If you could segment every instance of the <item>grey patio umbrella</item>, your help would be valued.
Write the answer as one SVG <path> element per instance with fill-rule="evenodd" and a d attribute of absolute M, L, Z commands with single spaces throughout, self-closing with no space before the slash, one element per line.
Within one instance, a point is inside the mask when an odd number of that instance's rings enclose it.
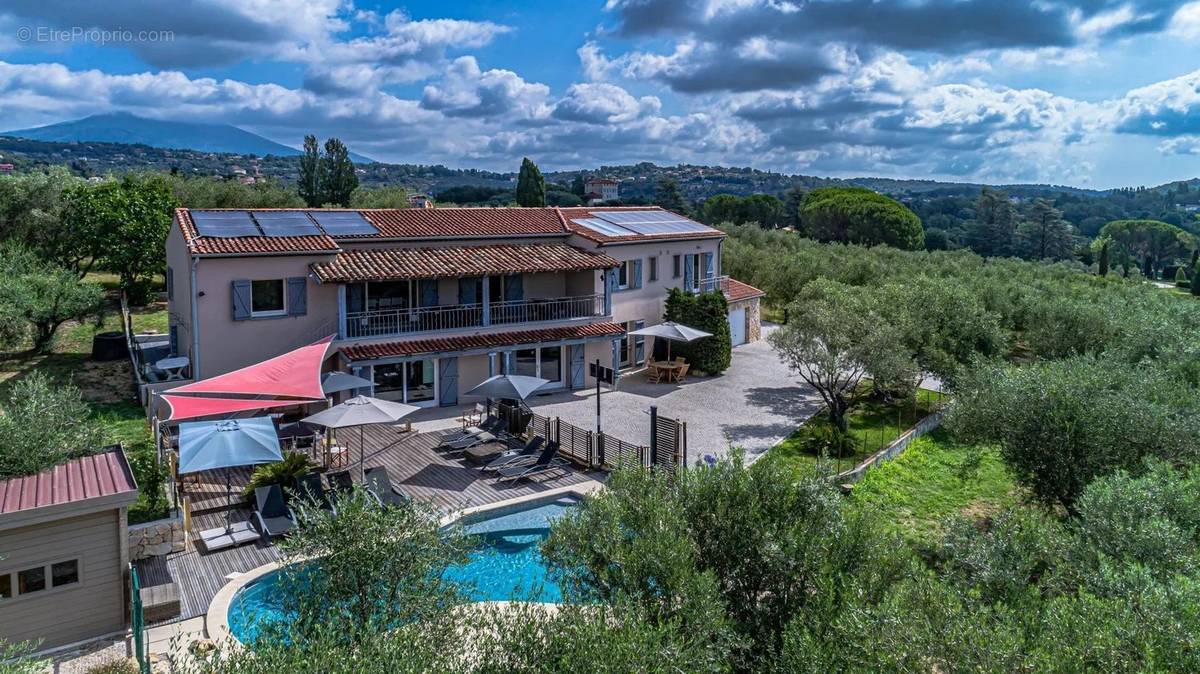
<path fill-rule="evenodd" d="M 667 340 L 668 360 L 670 360 L 670 346 L 673 341 L 689 342 L 706 337 L 711 337 L 713 334 L 670 321 L 662 323 L 627 333 L 630 335 L 655 337 Z"/>
<path fill-rule="evenodd" d="M 230 468 L 278 461 L 283 460 L 275 427 L 270 416 L 246 419 L 216 421 L 186 422 L 180 424 L 178 473 L 184 474 L 224 468 L 227 488 L 227 501 L 232 504 Z M 226 526 L 224 532 L 231 544 L 241 541 L 234 535 L 244 532 L 234 532 L 231 520 L 231 509 L 227 508 Z M 201 532 L 201 537 L 210 545 L 212 531 Z"/>
<path fill-rule="evenodd" d="M 415 406 L 366 396 L 357 396 L 344 402 L 305 418 L 303 422 L 330 428 L 360 427 L 360 479 L 364 474 L 363 468 L 365 440 L 364 426 L 377 424 L 394 423 L 419 409 Z"/>
<path fill-rule="evenodd" d="M 482 382 L 462 395 L 490 398 L 524 400 L 531 394 L 549 382 L 548 380 L 534 377 L 519 375 L 495 375 Z"/>
<path fill-rule="evenodd" d="M 336 371 L 327 373 L 322 378 L 322 387 L 323 391 L 327 396 L 333 393 L 360 388 L 368 388 L 373 386 L 373 382 L 364 378 L 344 372 Z"/>

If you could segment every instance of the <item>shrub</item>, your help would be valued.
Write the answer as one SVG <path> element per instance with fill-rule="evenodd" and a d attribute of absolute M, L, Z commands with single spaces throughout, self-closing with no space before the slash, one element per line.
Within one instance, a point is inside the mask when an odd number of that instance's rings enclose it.
<path fill-rule="evenodd" d="M 139 670 L 134 660 L 127 658 L 113 659 L 92 666 L 87 669 L 85 674 L 138 674 Z"/>
<path fill-rule="evenodd" d="M 1177 287 L 1189 287 L 1190 283 L 1184 267 L 1180 266 L 1176 271 L 1174 279 Z"/>
<path fill-rule="evenodd" d="M 0 404 L 4 413 L 0 418 L 0 479 L 38 473 L 69 459 L 94 453 L 101 448 L 103 440 L 103 428 L 91 418 L 90 411 L 77 388 L 69 383 L 53 382 L 42 373 L 35 371 L 13 385 L 5 399 Z"/>
<path fill-rule="evenodd" d="M 728 369 L 731 361 L 732 344 L 728 319 L 728 307 L 723 293 L 719 291 L 707 292 L 696 295 L 673 288 L 668 292 L 664 319 L 686 325 L 710 333 L 712 337 L 703 338 L 689 343 L 678 343 L 672 346 L 673 353 L 685 357 L 693 369 L 701 370 L 709 374 L 719 374 Z"/>
<path fill-rule="evenodd" d="M 313 468 L 313 464 L 306 454 L 295 452 L 288 452 L 281 461 L 262 465 L 256 467 L 244 491 L 247 497 L 251 496 L 257 488 L 274 485 L 278 485 L 282 488 L 290 488 L 296 479 L 308 473 Z"/>

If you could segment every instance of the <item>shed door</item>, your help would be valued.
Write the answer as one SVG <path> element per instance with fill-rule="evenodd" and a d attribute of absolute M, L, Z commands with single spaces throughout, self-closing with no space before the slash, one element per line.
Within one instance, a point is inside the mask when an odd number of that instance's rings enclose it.
<path fill-rule="evenodd" d="M 728 315 L 732 345 L 737 346 L 745 343 L 746 339 L 746 312 L 745 308 L 740 308 L 735 310 L 731 310 Z"/>

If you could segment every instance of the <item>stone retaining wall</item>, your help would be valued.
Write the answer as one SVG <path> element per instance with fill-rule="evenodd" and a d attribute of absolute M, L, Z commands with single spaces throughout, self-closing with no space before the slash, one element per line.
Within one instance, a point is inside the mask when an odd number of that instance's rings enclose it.
<path fill-rule="evenodd" d="M 835 482 L 840 485 L 856 483 L 869 469 L 902 453 L 913 440 L 939 427 L 942 422 L 943 412 L 937 411 L 924 418 L 911 428 L 906 431 L 890 444 L 875 453 L 853 468 L 839 474 L 834 477 Z"/>
<path fill-rule="evenodd" d="M 181 516 L 164 519 L 128 527 L 129 551 L 130 560 L 137 560 L 174 552 L 181 552 L 185 549 L 186 537 Z"/>

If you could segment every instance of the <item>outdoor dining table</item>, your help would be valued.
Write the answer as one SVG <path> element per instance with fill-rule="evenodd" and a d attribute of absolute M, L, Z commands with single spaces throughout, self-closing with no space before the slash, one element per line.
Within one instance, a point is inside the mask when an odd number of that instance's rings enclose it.
<path fill-rule="evenodd" d="M 189 364 L 189 359 L 185 356 L 178 356 L 161 359 L 155 363 L 155 367 L 163 371 L 166 375 L 166 380 L 169 381 L 183 380 L 185 378 L 183 373 Z"/>
<path fill-rule="evenodd" d="M 651 369 L 663 371 L 667 375 L 665 379 L 669 382 L 676 378 L 676 373 L 682 368 L 682 364 L 670 361 L 650 361 L 648 365 Z"/>

